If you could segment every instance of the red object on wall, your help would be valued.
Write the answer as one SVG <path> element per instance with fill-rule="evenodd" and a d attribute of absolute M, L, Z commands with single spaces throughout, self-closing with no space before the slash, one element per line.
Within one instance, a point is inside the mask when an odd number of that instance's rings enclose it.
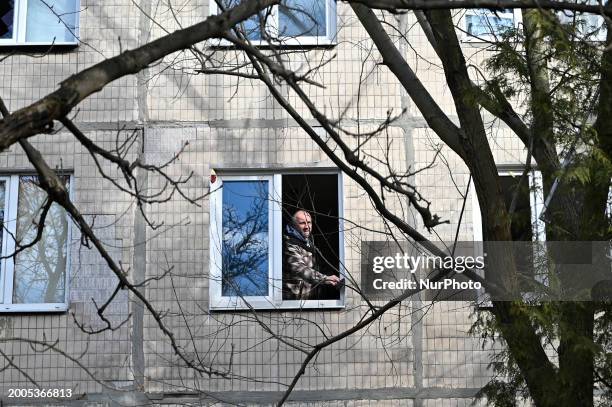
<path fill-rule="evenodd" d="M 217 178 L 216 172 L 213 170 L 211 170 L 210 179 L 211 184 L 214 184 L 216 182 Z"/>

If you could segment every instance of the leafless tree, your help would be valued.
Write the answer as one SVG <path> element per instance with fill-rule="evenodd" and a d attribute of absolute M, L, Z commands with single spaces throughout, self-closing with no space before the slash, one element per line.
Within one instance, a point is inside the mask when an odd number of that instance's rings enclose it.
<path fill-rule="evenodd" d="M 513 241 L 511 232 L 513 205 L 505 204 L 501 184 L 483 116 L 484 110 L 507 125 L 528 151 L 528 169 L 532 159 L 542 173 L 546 200 L 547 238 L 562 241 L 592 241 L 609 239 L 609 220 L 606 211 L 611 176 L 612 64 L 612 5 L 605 3 L 541 1 L 390 1 L 360 0 L 349 3 L 381 56 L 382 64 L 392 73 L 441 142 L 462 160 L 469 170 L 479 200 L 484 241 Z M 18 142 L 37 172 L 39 186 L 48 193 L 45 203 L 63 206 L 83 235 L 99 252 L 119 280 L 117 290 L 127 289 L 147 307 L 183 364 L 201 374 L 231 377 L 231 371 L 219 369 L 201 359 L 187 356 L 159 312 L 127 277 L 120 263 L 110 255 L 80 211 L 70 200 L 65 184 L 27 138 L 52 131 L 55 122 L 61 122 L 96 159 L 110 161 L 119 168 L 127 186 L 116 186 L 134 197 L 138 205 L 165 198 L 139 190 L 134 170 L 150 171 L 165 177 L 164 166 L 150 166 L 143 162 L 126 160 L 121 151 L 107 151 L 91 142 L 68 117 L 79 103 L 118 78 L 137 72 L 178 51 L 183 51 L 200 64 L 194 71 L 201 74 L 224 74 L 262 82 L 276 101 L 341 171 L 359 185 L 392 231 L 415 242 L 432 254 L 447 255 L 407 219 L 407 212 L 396 212 L 386 204 L 388 196 L 403 197 L 430 233 L 444 221 L 431 210 L 431 204 L 412 182 L 416 169 L 398 172 L 389 166 L 389 156 L 369 157 L 362 145 L 379 138 L 396 118 L 389 113 L 388 121 L 374 131 L 354 133 L 343 127 L 340 118 L 330 118 L 309 94 L 309 87 L 324 87 L 315 75 L 326 59 L 303 70 L 292 69 L 291 57 L 300 51 L 288 51 L 281 47 L 282 38 L 265 30 L 266 9 L 280 2 L 273 0 L 251 0 L 190 27 L 180 29 L 147 44 L 101 62 L 64 80 L 56 91 L 12 113 L 4 109 L 0 129 L 0 152 Z M 492 300 L 491 313 L 526 389 L 524 393 L 538 406 L 567 405 L 594 405 L 593 390 L 609 386 L 609 342 L 598 342 L 597 324 L 610 317 L 609 303 L 596 301 L 556 303 L 554 315 L 548 315 L 558 341 L 558 364 L 547 355 L 543 341 L 545 324 L 534 320 L 534 312 L 518 302 Z M 523 85 L 516 92 L 525 100 L 520 110 L 503 75 L 474 76 L 462 50 L 452 10 L 485 7 L 492 9 L 522 8 L 521 46 L 508 50 L 506 41 L 492 44 L 495 55 L 514 56 L 524 64 Z M 563 56 L 546 50 L 550 22 L 560 24 L 552 10 L 601 14 L 608 30 L 606 43 L 589 44 L 597 61 L 595 74 L 584 82 L 577 72 L 584 67 L 569 66 L 566 72 L 556 72 Z M 389 36 L 387 17 L 413 11 L 437 56 L 453 100 L 458 124 L 444 112 Z M 305 354 L 303 363 L 279 404 L 283 404 L 309 365 L 323 349 L 363 330 L 416 292 L 408 291 L 391 301 L 370 307 L 356 325 L 317 344 L 298 344 L 270 328 L 270 335 Z M 495 279 L 485 281 L 474 271 L 465 272 L 469 278 L 483 282 L 491 292 L 520 293 L 514 255 L 508 249 L 489 259 L 488 268 L 495 271 Z M 555 98 L 577 84 L 591 83 L 595 91 L 568 97 L 564 100 L 583 103 L 582 108 L 571 112 L 556 110 Z M 214 51 L 196 44 L 214 38 L 229 42 L 241 56 L 230 65 Z M 268 47 L 257 47 L 249 39 L 243 23 L 258 12 L 260 33 Z M 298 100 L 325 131 L 326 137 L 321 136 L 291 101 Z M 167 177 L 169 189 L 164 196 L 179 190 L 183 181 Z M 579 147 L 559 152 L 568 139 L 576 139 Z M 451 271 L 440 269 L 433 280 L 445 278 Z M 247 316 L 266 326 L 254 311 Z M 582 346 L 586 341 L 596 346 Z"/>

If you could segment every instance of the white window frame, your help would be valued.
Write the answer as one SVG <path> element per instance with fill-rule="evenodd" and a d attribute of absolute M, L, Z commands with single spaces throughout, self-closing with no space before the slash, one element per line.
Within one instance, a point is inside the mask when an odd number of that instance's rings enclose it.
<path fill-rule="evenodd" d="M 487 13 L 495 16 L 494 12 L 486 9 L 481 9 L 476 8 L 472 9 L 465 9 L 464 15 L 461 18 L 460 24 L 464 31 L 463 40 L 465 42 L 473 42 L 475 43 L 496 41 L 498 36 L 503 33 L 491 33 L 478 36 L 470 34 L 468 31 L 468 15 L 478 15 L 477 12 L 482 12 L 483 10 Z M 516 8 L 507 14 L 497 10 L 497 14 L 501 16 L 507 16 L 512 15 L 513 21 L 513 26 L 516 30 L 522 22 L 522 18 L 521 9 Z"/>
<path fill-rule="evenodd" d="M 344 212 L 342 173 L 337 170 L 324 170 L 316 169 L 289 170 L 280 172 L 266 172 L 253 175 L 242 175 L 246 172 L 217 175 L 217 179 L 210 187 L 210 208 L 209 247 L 210 251 L 209 278 L 209 304 L 210 310 L 246 310 L 253 309 L 257 310 L 286 309 L 339 309 L 344 308 L 345 300 L 345 291 L 342 287 L 339 300 L 282 300 L 282 291 L 283 254 L 282 245 L 282 176 L 298 174 L 312 175 L 327 174 L 336 175 L 338 182 L 339 264 L 340 277 L 345 277 L 344 262 L 345 257 L 343 216 Z M 268 274 L 269 288 L 268 296 L 246 297 L 223 297 L 221 284 L 222 278 L 221 250 L 222 240 L 222 188 L 223 180 L 232 181 L 267 180 L 269 184 L 269 237 L 268 259 L 269 265 Z"/>
<path fill-rule="evenodd" d="M 68 310 L 69 294 L 69 276 L 71 268 L 70 241 L 71 243 L 71 226 L 70 221 L 68 218 L 68 229 L 66 245 L 66 262 L 64 298 L 64 302 L 58 303 L 12 304 L 13 292 L 14 270 L 14 257 L 5 258 L 0 261 L 0 313 L 47 312 L 64 312 Z M 4 226 L 1 233 L 3 233 L 2 246 L 2 256 L 15 252 L 15 240 L 10 236 L 16 236 L 19 184 L 20 177 L 35 174 L 19 173 L 21 174 L 0 175 L 0 181 L 5 181 Z M 69 175 L 69 193 L 72 197 L 73 177 Z"/>
<path fill-rule="evenodd" d="M 58 46 L 64 46 L 69 45 L 71 46 L 78 45 L 80 36 L 80 0 L 73 0 L 75 4 L 76 19 L 76 23 L 73 35 L 73 40 L 69 41 L 26 41 L 26 34 L 28 2 L 30 0 L 15 0 L 15 6 L 13 20 L 13 38 L 9 39 L 0 39 L 0 46 L 47 46 L 51 45 Z"/>
<path fill-rule="evenodd" d="M 263 40 L 250 40 L 252 44 L 258 46 L 274 45 L 289 46 L 320 46 L 333 45 L 337 43 L 337 0 L 326 0 L 326 36 L 308 36 L 286 37 L 281 37 L 279 41 L 273 43 Z M 273 6 L 267 21 L 267 28 L 274 32 L 278 32 L 279 20 L 278 6 Z M 209 9 L 210 15 L 214 15 L 219 14 L 219 9 L 215 0 L 209 0 Z M 234 45 L 226 40 L 211 40 L 210 45 L 215 46 L 228 47 Z"/>
<path fill-rule="evenodd" d="M 268 296 L 222 297 L 222 246 L 223 232 L 222 225 L 223 181 L 268 181 L 268 202 L 275 202 L 277 194 L 274 189 L 273 177 L 269 175 L 254 175 L 252 176 L 228 176 L 218 177 L 215 183 L 211 185 L 210 210 L 210 276 L 209 280 L 210 306 L 215 309 L 230 309 L 247 307 L 247 303 L 254 308 L 266 307 L 274 302 L 273 293 L 274 289 L 274 275 L 268 274 Z M 268 248 L 268 270 L 274 270 L 278 268 L 276 262 L 278 242 L 270 240 Z M 274 211 L 274 205 L 268 204 L 268 236 L 274 236 L 273 232 L 277 217 L 281 215 L 280 211 Z"/>

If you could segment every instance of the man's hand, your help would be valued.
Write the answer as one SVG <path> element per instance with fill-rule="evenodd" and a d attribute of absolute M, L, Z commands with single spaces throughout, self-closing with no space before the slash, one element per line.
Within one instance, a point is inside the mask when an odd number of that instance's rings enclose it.
<path fill-rule="evenodd" d="M 338 277 L 339 276 L 332 275 L 330 276 L 326 276 L 325 280 L 325 284 L 330 285 L 335 287 L 336 286 L 343 280 Z"/>

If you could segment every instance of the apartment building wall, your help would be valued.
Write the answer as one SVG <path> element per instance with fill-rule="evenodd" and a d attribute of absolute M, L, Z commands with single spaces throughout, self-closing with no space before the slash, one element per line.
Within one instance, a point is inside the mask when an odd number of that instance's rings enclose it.
<path fill-rule="evenodd" d="M 305 354 L 270 336 L 270 331 L 313 345 L 354 326 L 367 312 L 367 303 L 348 288 L 343 309 L 221 312 L 209 309 L 210 205 L 208 196 L 193 204 L 176 194 L 167 202 L 145 206 L 146 219 L 137 209 L 132 198 L 101 178 L 92 156 L 59 125 L 56 133 L 37 136 L 32 140 L 51 165 L 72 173 L 73 198 L 111 254 L 123 266 L 132 282 L 149 281 L 141 290 L 162 317 L 186 359 L 228 374 L 207 376 L 185 367 L 156 321 L 133 296 L 122 290 L 105 314 L 117 326 L 129 317 L 118 329 L 91 335 L 85 332 L 105 326 L 95 311 L 114 291 L 117 281 L 99 255 L 85 246 L 76 228 L 72 227 L 68 313 L 0 314 L 0 338 L 3 350 L 16 366 L 0 371 L 4 401 L 9 388 L 33 388 L 32 378 L 43 388 L 69 388 L 82 397 L 71 404 L 154 403 L 185 402 L 273 404 L 299 370 Z M 178 177 L 193 173 L 183 190 L 190 198 L 208 194 L 210 169 L 244 173 L 302 168 L 306 171 L 336 167 L 270 95 L 262 84 L 248 79 L 217 75 L 194 75 L 194 56 L 186 52 L 168 57 L 146 71 L 120 79 L 80 104 L 72 113 L 74 122 L 95 142 L 110 148 L 133 131 L 139 136 L 128 156 L 152 164 L 166 163 L 187 143 L 180 159 L 168 167 L 169 174 Z M 472 305 L 465 302 L 428 302 L 415 299 L 403 303 L 371 326 L 321 351 L 298 382 L 291 405 L 464 406 L 488 379 L 489 348 L 469 334 Z M 347 4 L 338 2 L 338 35 L 336 46 L 316 48 L 292 56 L 292 67 L 308 66 L 336 54 L 315 76 L 326 87 L 305 86 L 319 107 L 353 133 L 375 128 L 391 114 L 406 112 L 381 135 L 363 148 L 375 157 L 387 154 L 392 169 L 399 173 L 423 168 L 433 161 L 440 143 L 379 57 Z M 24 106 L 52 91 L 62 79 L 101 60 L 144 43 L 178 27 L 201 20 L 210 10 L 206 0 L 175 2 L 174 14 L 164 2 L 117 0 L 81 1 L 79 47 L 55 49 L 39 58 L 16 54 L 2 61 L 0 95 L 12 111 Z M 432 210 L 450 221 L 436 229 L 442 239 L 472 240 L 472 197 L 467 189 L 469 174 L 461 162 L 445 148 L 434 165 L 413 177 L 421 193 L 432 202 Z M 383 233 L 398 232 L 384 223 L 360 187 L 343 175 L 345 269 L 359 281 L 362 241 L 390 239 Z M 408 31 L 407 42 L 396 36 L 400 49 L 446 112 L 454 111 L 441 70 L 433 64 L 434 55 L 410 15 L 389 17 L 391 24 Z M 21 149 L 15 146 L 0 155 L 1 171 L 6 174 L 32 171 Z M 520 162 L 522 150 L 499 128 L 497 156 L 501 162 Z M 389 196 L 385 203 L 424 233 L 420 220 L 408 208 L 405 199 Z M 163 188 L 164 180 L 158 175 L 138 170 L 138 180 L 152 190 Z M 241 54 L 222 47 L 214 54 L 226 63 L 241 61 Z M 313 125 L 307 109 L 292 95 L 287 96 Z M 26 340 L 57 342 L 53 350 L 33 345 Z M 122 183 L 119 173 L 107 163 L 102 169 Z M 162 226 L 155 230 L 147 226 L 147 219 Z M 382 164 L 371 161 L 375 168 L 386 170 Z"/>

